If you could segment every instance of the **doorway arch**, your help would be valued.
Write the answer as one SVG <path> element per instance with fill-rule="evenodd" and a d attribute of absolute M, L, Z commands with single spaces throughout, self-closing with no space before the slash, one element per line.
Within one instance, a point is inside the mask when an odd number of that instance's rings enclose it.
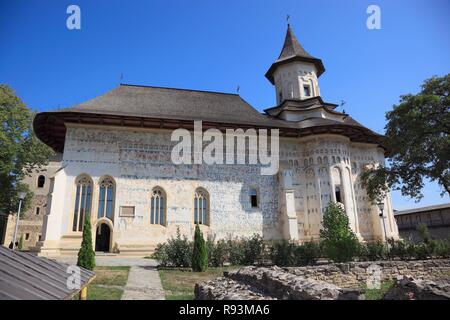
<path fill-rule="evenodd" d="M 96 229 L 95 244 L 95 251 L 98 252 L 110 252 L 111 248 L 111 245 L 112 231 L 108 223 L 103 222 L 99 222 L 97 225 Z"/>

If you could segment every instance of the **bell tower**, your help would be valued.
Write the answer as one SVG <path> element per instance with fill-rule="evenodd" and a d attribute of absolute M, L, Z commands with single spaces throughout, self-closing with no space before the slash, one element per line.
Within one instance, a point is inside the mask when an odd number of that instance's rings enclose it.
<path fill-rule="evenodd" d="M 265 75 L 271 83 L 275 85 L 277 105 L 279 105 L 286 100 L 303 100 L 315 97 L 320 96 L 320 89 L 318 83 L 318 79 L 325 70 L 324 66 L 321 60 L 310 55 L 300 44 L 294 34 L 290 24 L 288 24 L 284 45 L 278 58 L 271 66 Z"/>

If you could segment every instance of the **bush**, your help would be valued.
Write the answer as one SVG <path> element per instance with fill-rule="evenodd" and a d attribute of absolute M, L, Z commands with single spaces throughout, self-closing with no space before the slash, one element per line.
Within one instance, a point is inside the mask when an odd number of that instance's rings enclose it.
<path fill-rule="evenodd" d="M 209 266 L 214 267 L 223 267 L 223 266 L 228 259 L 228 248 L 227 243 L 223 240 L 217 241 L 215 244 L 214 241 L 208 240 L 207 244 L 207 248 L 208 256 Z"/>
<path fill-rule="evenodd" d="M 92 236 L 90 220 L 90 215 L 86 214 L 84 222 L 82 237 L 82 241 L 80 249 L 78 255 L 77 266 L 79 266 L 89 270 L 93 270 L 95 266 L 95 253 L 93 249 L 92 242 Z"/>
<path fill-rule="evenodd" d="M 389 243 L 389 253 L 390 257 L 397 257 L 401 259 L 402 260 L 406 260 L 410 258 L 409 246 L 407 242 L 400 240 L 395 240 L 391 239 L 388 243 Z"/>
<path fill-rule="evenodd" d="M 202 233 L 198 224 L 197 224 L 195 228 L 194 242 L 192 258 L 192 268 L 194 272 L 203 272 L 207 269 L 208 265 L 208 255 L 204 239 Z"/>
<path fill-rule="evenodd" d="M 270 257 L 273 264 L 280 266 L 291 266 L 295 265 L 296 260 L 294 254 L 296 247 L 294 243 L 284 240 L 274 243 L 270 251 Z"/>
<path fill-rule="evenodd" d="M 442 240 L 436 240 L 435 243 L 436 243 L 433 254 L 434 256 L 442 258 L 446 258 L 450 257 L 450 241 Z"/>
<path fill-rule="evenodd" d="M 191 266 L 192 256 L 192 244 L 187 240 L 186 236 L 181 237 L 179 228 L 177 228 L 177 234 L 175 238 L 170 238 L 166 243 L 162 244 L 158 244 L 152 257 L 157 260 L 161 266 L 182 267 L 187 268 Z"/>
<path fill-rule="evenodd" d="M 152 254 L 152 258 L 158 261 L 159 265 L 163 266 L 164 267 L 168 266 L 171 264 L 169 260 L 168 251 L 168 247 L 167 243 L 159 243 L 155 249 L 154 253 Z"/>
<path fill-rule="evenodd" d="M 307 242 L 303 244 L 296 247 L 294 251 L 295 265 L 299 266 L 312 265 L 316 264 L 317 260 L 321 257 L 322 252 L 320 244 L 315 242 Z"/>
<path fill-rule="evenodd" d="M 358 253 L 359 243 L 355 235 L 349 226 L 349 220 L 344 210 L 337 204 L 333 202 L 330 202 L 325 211 L 323 219 L 323 229 L 320 230 L 320 234 L 323 246 L 325 256 L 335 262 L 347 262 L 352 260 Z"/>
<path fill-rule="evenodd" d="M 239 240 L 233 240 L 229 239 L 226 244 L 227 244 L 228 255 L 229 263 L 232 265 L 242 265 L 244 260 L 244 256 L 243 241 Z"/>
<path fill-rule="evenodd" d="M 379 240 L 375 242 L 370 242 L 363 244 L 360 245 L 360 260 L 373 261 L 386 259 L 388 255 L 388 251 L 386 246 L 385 245 L 382 241 Z"/>
<path fill-rule="evenodd" d="M 24 244 L 24 237 L 22 234 L 19 239 L 19 241 L 17 247 L 18 250 L 23 250 Z"/>
<path fill-rule="evenodd" d="M 261 235 L 255 234 L 251 238 L 242 240 L 242 244 L 243 254 L 241 264 L 245 265 L 262 264 L 264 257 L 265 247 L 265 243 Z"/>
<path fill-rule="evenodd" d="M 426 224 L 421 224 L 417 225 L 416 229 L 421 237 L 424 243 L 427 243 L 431 241 L 431 237 L 427 226 Z"/>

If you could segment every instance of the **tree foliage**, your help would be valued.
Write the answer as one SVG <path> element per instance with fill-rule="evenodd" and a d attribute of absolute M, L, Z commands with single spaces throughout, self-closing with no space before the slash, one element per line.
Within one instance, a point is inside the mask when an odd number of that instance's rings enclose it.
<path fill-rule="evenodd" d="M 367 170 L 362 174 L 361 178 L 366 187 L 370 200 L 376 201 L 383 197 L 389 188 L 401 191 L 403 195 L 418 199 L 423 198 L 421 191 L 424 185 L 424 177 L 437 182 L 443 189 L 442 196 L 446 193 L 450 196 L 450 100 L 449 96 L 450 86 L 450 73 L 443 77 L 434 77 L 425 81 L 420 92 L 415 95 L 410 94 L 401 96 L 400 105 L 394 105 L 394 109 L 386 114 L 387 123 L 384 144 L 387 150 L 388 166 L 381 166 Z"/>
<path fill-rule="evenodd" d="M 350 228 L 347 214 L 339 205 L 333 202 L 329 202 L 323 217 L 323 227 L 320 231 L 320 235 L 324 253 L 327 257 L 335 262 L 344 262 L 351 261 L 353 257 L 357 256 L 359 252 L 359 242 L 356 236 Z"/>
<path fill-rule="evenodd" d="M 79 266 L 89 270 L 93 270 L 95 266 L 95 253 L 93 249 L 92 240 L 92 232 L 90 220 L 90 215 L 86 214 L 84 223 L 83 228 L 82 241 L 80 249 L 78 255 L 77 266 Z"/>
<path fill-rule="evenodd" d="M 27 191 L 27 196 L 23 204 L 23 212 L 27 209 L 32 195 L 29 191 L 26 185 L 20 182 L 26 175 L 32 173 L 34 169 L 39 169 L 48 163 L 48 159 L 53 153 L 50 148 L 38 140 L 33 131 L 32 124 L 33 114 L 30 110 L 14 92 L 9 86 L 0 83 L 0 120 L 2 125 L 0 131 L 0 211 L 8 214 L 17 211 L 18 199 L 17 195 L 18 191 Z"/>
<path fill-rule="evenodd" d="M 194 243 L 192 259 L 192 268 L 194 272 L 202 272 L 206 270 L 208 266 L 208 253 L 207 253 L 205 241 L 201 232 L 200 229 L 199 225 L 197 224 L 195 228 Z"/>

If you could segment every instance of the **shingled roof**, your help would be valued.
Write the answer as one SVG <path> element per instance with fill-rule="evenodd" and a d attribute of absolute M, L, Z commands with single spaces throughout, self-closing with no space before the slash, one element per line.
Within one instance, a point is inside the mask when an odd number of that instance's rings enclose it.
<path fill-rule="evenodd" d="M 69 299 L 80 290 L 67 288 L 67 279 L 73 274 L 68 271 L 68 265 L 20 251 L 14 251 L 0 245 L 0 300 L 56 300 Z M 80 278 L 81 287 L 85 286 L 95 277 L 95 273 L 86 269 L 80 268 Z"/>
<path fill-rule="evenodd" d="M 106 114 L 178 120 L 197 120 L 230 123 L 239 123 L 251 125 L 269 125 L 273 123 L 266 118 L 238 95 L 234 94 L 194 90 L 122 84 L 112 90 L 100 96 L 67 109 L 61 109 L 57 112 L 87 112 L 91 114 Z"/>
<path fill-rule="evenodd" d="M 260 113 L 238 95 L 225 93 L 121 84 L 112 90 L 100 96 L 69 108 L 47 112 L 37 113 L 33 123 L 35 133 L 42 141 L 58 152 L 63 151 L 67 123 L 106 125 L 151 128 L 162 128 L 173 129 L 181 127 L 191 129 L 195 120 L 201 120 L 205 129 L 212 127 L 221 129 L 228 128 L 272 128 L 280 129 L 280 135 L 298 137 L 314 134 L 325 133 L 341 134 L 349 137 L 353 141 L 381 144 L 381 136 L 360 124 L 348 116 L 342 121 L 338 121 L 316 117 L 297 122 L 286 121 L 269 115 Z"/>
<path fill-rule="evenodd" d="M 298 41 L 289 23 L 283 47 L 280 54 L 278 58 L 271 66 L 267 72 L 266 76 L 273 85 L 274 83 L 273 73 L 278 66 L 295 60 L 313 63 L 316 66 L 318 78 L 325 70 L 325 68 L 321 60 L 310 55 L 301 45 Z"/>

